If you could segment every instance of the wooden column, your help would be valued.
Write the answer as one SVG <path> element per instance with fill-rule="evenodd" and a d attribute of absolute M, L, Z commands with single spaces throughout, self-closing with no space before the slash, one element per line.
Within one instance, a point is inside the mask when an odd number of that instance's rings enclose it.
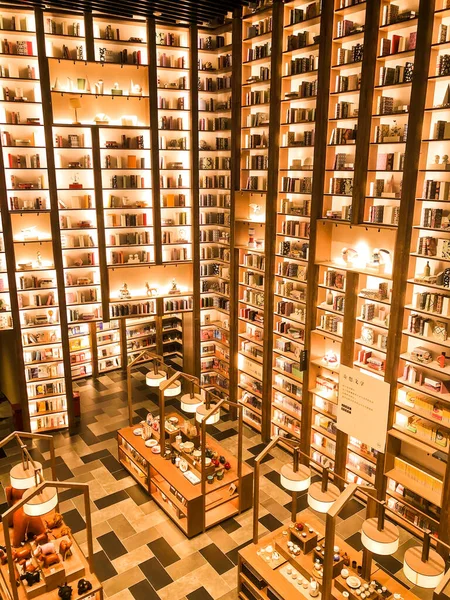
<path fill-rule="evenodd" d="M 376 59 L 378 51 L 378 33 L 379 29 L 381 0 L 373 0 L 366 3 L 366 12 L 364 36 L 364 48 L 361 74 L 362 72 L 359 105 L 354 168 L 351 223 L 357 224 L 363 222 L 367 179 L 367 167 L 368 163 L 373 99 L 376 70 Z"/>
<path fill-rule="evenodd" d="M 198 26 L 194 23 L 190 28 L 190 113 L 191 153 L 191 170 L 192 236 L 193 282 L 193 322 L 194 364 L 194 375 L 200 378 L 201 367 L 200 354 L 200 324 L 201 320 L 200 301 L 200 246 L 199 241 L 200 237 L 199 198 L 199 140 L 198 127 L 199 121 L 198 100 L 199 96 L 198 91 Z"/>
<path fill-rule="evenodd" d="M 341 364 L 352 368 L 354 359 L 354 343 L 356 322 L 359 280 L 359 274 L 349 271 L 346 275 L 345 302 L 345 308 L 341 349 Z M 337 429 L 336 439 L 335 472 L 345 479 L 345 472 L 347 460 L 348 434 Z M 336 480 L 335 483 L 341 490 L 344 486 L 342 480 Z"/>
<path fill-rule="evenodd" d="M 86 43 L 86 59 L 89 63 L 95 61 L 95 45 L 94 40 L 93 21 L 93 17 L 91 12 L 84 12 L 85 37 Z"/>
<path fill-rule="evenodd" d="M 73 431 L 75 423 L 69 344 L 67 310 L 65 292 L 65 281 L 59 219 L 57 186 L 53 145 L 53 133 L 52 128 L 53 120 L 50 75 L 48 61 L 46 57 L 44 25 L 44 18 L 42 9 L 35 8 L 36 38 L 40 78 L 42 99 L 42 105 L 49 189 L 50 207 L 50 217 L 55 274 L 58 296 L 58 300 L 65 380 L 69 429 Z"/>
<path fill-rule="evenodd" d="M 127 344 L 126 329 L 126 319 L 119 319 L 120 344 L 121 352 L 121 356 L 122 370 L 125 371 L 127 370 L 128 362 Z"/>
<path fill-rule="evenodd" d="M 321 15 L 319 65 L 318 64 L 315 134 L 313 165 L 310 225 L 308 267 L 307 276 L 307 306 L 305 328 L 305 348 L 310 358 L 311 344 L 311 333 L 315 328 L 316 320 L 319 268 L 315 265 L 317 241 L 317 231 L 318 221 L 322 216 L 323 195 L 326 160 L 328 119 L 329 107 L 331 57 L 333 29 L 333 18 L 334 4 L 333 0 L 323 0 Z M 300 449 L 308 455 L 310 451 L 313 395 L 308 392 L 308 388 L 314 387 L 314 382 L 309 381 L 310 375 L 308 366 L 304 377 L 302 407 Z M 305 460 L 302 456 L 301 463 Z"/>
<path fill-rule="evenodd" d="M 150 111 L 149 118 L 150 130 L 152 195 L 153 217 L 154 247 L 154 261 L 158 265 L 162 264 L 161 227 L 161 201 L 160 178 L 159 163 L 160 165 L 159 147 L 158 114 L 157 63 L 156 32 L 155 19 L 150 17 L 147 21 L 147 43 L 148 59 L 149 105 Z"/>
<path fill-rule="evenodd" d="M 92 366 L 92 376 L 95 380 L 99 375 L 98 362 L 98 355 L 97 332 L 97 324 L 94 322 L 89 322 L 89 331 L 91 343 L 91 352 L 92 356 L 91 360 Z"/>
<path fill-rule="evenodd" d="M 231 117 L 232 122 L 231 137 L 231 159 L 230 222 L 230 282 L 229 339 L 229 396 L 231 401 L 237 402 L 238 370 L 238 352 L 239 348 L 238 327 L 238 300 L 239 252 L 235 247 L 235 234 L 236 196 L 240 187 L 241 115 L 241 91 L 242 69 L 242 24 L 241 19 L 242 9 L 236 9 L 233 14 L 232 31 L 232 60 L 233 68 L 231 77 L 232 93 L 231 98 L 232 102 Z M 236 410 L 231 408 L 234 415 Z"/>
<path fill-rule="evenodd" d="M 109 322 L 110 318 L 109 301 L 110 303 L 110 293 L 109 276 L 107 262 L 106 237 L 105 232 L 104 206 L 102 178 L 102 172 L 99 131 L 98 126 L 91 126 L 92 146 L 95 202 L 99 255 L 99 263 L 101 283 L 102 319 L 105 322 Z"/>
<path fill-rule="evenodd" d="M 3 153 L 3 149 L 0 142 L 0 209 L 2 218 L 3 236 L 5 251 L 6 266 L 8 274 L 8 282 L 11 310 L 11 314 L 13 321 L 13 329 L 11 333 L 14 339 L 15 347 L 9 350 L 14 351 L 16 360 L 18 396 L 17 398 L 8 398 L 13 403 L 21 404 L 23 425 L 27 431 L 31 431 L 27 389 L 25 377 L 25 367 L 20 322 L 20 317 L 15 272 L 16 274 L 16 262 L 11 217 L 9 210 L 6 177 Z"/>
<path fill-rule="evenodd" d="M 270 77 L 270 96 L 269 119 L 270 123 L 268 137 L 268 171 L 266 201 L 265 228 L 265 273 L 264 296 L 264 350 L 263 373 L 262 416 L 261 436 L 263 441 L 267 442 L 271 435 L 272 368 L 273 362 L 272 350 L 273 346 L 274 297 L 277 208 L 278 190 L 278 171 L 279 157 L 280 117 L 283 23 L 283 3 L 279 0 L 274 0 L 272 11 L 272 39 Z"/>

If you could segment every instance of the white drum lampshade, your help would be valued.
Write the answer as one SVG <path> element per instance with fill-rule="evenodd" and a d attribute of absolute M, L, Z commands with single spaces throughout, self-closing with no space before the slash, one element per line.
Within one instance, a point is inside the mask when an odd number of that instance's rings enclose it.
<path fill-rule="evenodd" d="M 37 494 L 24 504 L 23 509 L 25 514 L 29 516 L 36 517 L 42 516 L 47 514 L 57 506 L 58 502 L 58 495 L 56 487 L 45 487 L 43 491 Z M 29 498 L 35 490 L 33 486 L 23 494 L 23 499 Z"/>
<path fill-rule="evenodd" d="M 184 394 L 181 398 L 181 410 L 187 413 L 195 414 L 198 407 L 203 403 L 203 397 L 199 394 L 193 394 L 192 397 L 190 393 Z"/>
<path fill-rule="evenodd" d="M 291 492 L 299 492 L 307 490 L 311 484 L 311 472 L 309 468 L 303 465 L 299 465 L 296 472 L 292 463 L 290 463 L 282 466 L 280 474 L 280 481 L 282 486 L 287 490 Z"/>
<path fill-rule="evenodd" d="M 361 536 L 362 543 L 366 549 L 375 554 L 384 556 L 393 555 L 397 550 L 399 546 L 399 530 L 395 525 L 388 521 L 384 522 L 381 531 L 378 526 L 378 518 L 371 518 L 364 521 L 362 525 Z"/>
<path fill-rule="evenodd" d="M 169 385 L 164 391 L 164 396 L 167 397 L 173 397 L 177 396 L 181 393 L 182 389 L 181 381 L 177 380 L 169 384 Z"/>
<path fill-rule="evenodd" d="M 202 403 L 196 410 L 196 422 L 202 423 L 206 415 L 210 410 L 210 408 L 206 408 L 206 404 Z M 220 418 L 220 409 L 207 419 L 206 424 L 211 425 L 219 422 Z"/>
<path fill-rule="evenodd" d="M 33 466 L 31 462 L 28 461 L 27 467 L 23 462 L 16 465 L 10 470 L 10 483 L 13 488 L 19 490 L 26 490 L 36 485 L 36 480 L 35 475 L 37 470 L 42 473 L 42 464 L 36 461 Z"/>
<path fill-rule="evenodd" d="M 152 370 L 153 371 L 149 371 L 146 375 L 146 385 L 150 387 L 156 388 L 160 387 L 158 386 L 167 379 L 167 374 L 163 371 L 159 371 L 156 373 Z"/>

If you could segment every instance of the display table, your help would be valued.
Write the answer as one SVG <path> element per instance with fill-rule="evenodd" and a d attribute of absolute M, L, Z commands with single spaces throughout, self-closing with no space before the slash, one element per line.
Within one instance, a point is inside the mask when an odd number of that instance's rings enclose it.
<path fill-rule="evenodd" d="M 133 434 L 136 427 L 127 427 L 118 431 L 118 449 L 119 461 L 123 466 L 150 495 L 153 500 L 161 507 L 182 531 L 190 538 L 203 531 L 203 514 L 205 521 L 205 530 L 250 508 L 252 503 L 253 470 L 243 462 L 241 480 L 239 484 L 237 459 L 211 436 L 206 434 L 206 447 L 224 457 L 230 464 L 230 469 L 224 472 L 223 479 L 214 478 L 212 482 L 206 484 L 206 492 L 204 498 L 201 489 L 201 462 L 188 458 L 190 472 L 197 477 L 198 483 L 192 484 L 175 464 L 158 454 L 154 454 L 141 437 Z M 171 441 L 171 448 L 176 455 L 183 454 L 177 441 Z M 166 415 L 167 420 L 173 415 L 180 419 L 181 426 L 183 419 L 178 413 Z M 215 471 L 214 467 L 208 467 L 205 476 Z"/>
<path fill-rule="evenodd" d="M 90 571 L 89 564 L 81 550 L 71 534 L 60 536 L 61 527 L 50 531 L 48 535 L 49 540 L 58 549 L 61 541 L 70 539 L 72 543 L 71 549 L 72 555 L 63 561 L 62 556 L 58 553 L 60 561 L 56 564 L 46 567 L 41 564 L 33 555 L 31 560 L 35 566 L 40 568 L 41 573 L 40 581 L 30 586 L 24 581 L 19 580 L 18 565 L 14 563 L 16 577 L 20 582 L 17 589 L 20 600 L 30 600 L 38 598 L 45 600 L 60 600 L 58 593 L 58 586 L 66 583 L 70 585 L 73 589 L 71 600 L 79 600 L 88 599 L 103 600 L 103 590 L 102 585 L 96 575 Z M 0 566 L 0 593 L 2 598 L 10 598 L 8 563 Z M 88 580 L 92 585 L 92 589 L 82 594 L 78 594 L 77 583 L 82 578 Z M 32 553 L 36 550 L 36 543 L 32 541 L 24 544 L 21 550 L 29 547 Z M 3 530 L 0 527 L 0 545 L 3 546 L 5 542 Z"/>
<path fill-rule="evenodd" d="M 283 600 L 287 598 L 291 600 L 321 599 L 321 580 L 314 568 L 314 562 L 318 556 L 317 552 L 308 549 L 306 554 L 302 552 L 295 557 L 289 551 L 288 540 L 297 538 L 298 534 L 292 534 L 291 526 L 287 525 L 272 532 L 259 540 L 257 544 L 251 544 L 239 551 L 238 576 L 238 594 L 244 600 Z M 376 589 L 385 588 L 384 594 L 372 593 L 367 600 L 392 600 L 395 594 L 400 594 L 404 600 L 418 600 L 417 596 L 372 563 L 374 567 L 371 574 L 371 581 L 377 581 Z M 352 566 L 356 560 L 356 567 L 362 563 L 362 553 L 357 551 L 336 535 L 334 544 L 339 547 L 340 552 L 348 555 L 350 566 L 339 566 L 339 574 L 342 567 L 348 569 L 350 575 L 355 575 L 363 585 L 365 581 Z M 320 547 L 325 535 L 325 525 L 311 510 L 307 509 L 297 515 L 297 522 L 307 523 L 317 535 L 317 543 L 315 547 Z M 347 597 L 343 595 L 344 590 L 349 593 L 348 599 L 353 600 L 359 597 L 341 576 L 334 577 L 333 597 L 342 600 Z M 307 583 L 312 579 L 318 582 L 319 593 L 315 596 L 311 596 Z M 269 547 L 278 554 L 277 560 L 273 560 L 269 553 L 264 550 Z"/>

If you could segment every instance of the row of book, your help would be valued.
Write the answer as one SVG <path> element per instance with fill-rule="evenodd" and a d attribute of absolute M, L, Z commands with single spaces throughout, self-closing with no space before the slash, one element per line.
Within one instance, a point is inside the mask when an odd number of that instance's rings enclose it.
<path fill-rule="evenodd" d="M 310 177 L 297 178 L 284 176 L 281 180 L 281 191 L 289 193 L 299 193 L 312 194 L 312 178 Z"/>
<path fill-rule="evenodd" d="M 297 57 L 292 59 L 285 64 L 286 69 L 285 76 L 297 75 L 300 74 L 315 71 L 318 69 L 318 56 L 311 55 L 308 57 Z"/>
<path fill-rule="evenodd" d="M 385 66 L 381 67 L 379 71 L 378 86 L 386 86 L 404 83 L 408 83 L 412 82 L 414 69 L 414 63 L 410 62 L 406 62 L 405 65 L 398 65 L 394 67 L 387 67 Z"/>

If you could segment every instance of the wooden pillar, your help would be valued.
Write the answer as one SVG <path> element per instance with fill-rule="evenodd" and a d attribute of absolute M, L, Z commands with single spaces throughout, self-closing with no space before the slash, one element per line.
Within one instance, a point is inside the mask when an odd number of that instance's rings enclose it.
<path fill-rule="evenodd" d="M 364 48 L 361 74 L 362 72 L 359 105 L 354 168 L 352 202 L 352 223 L 357 224 L 364 220 L 364 213 L 367 179 L 367 168 L 369 156 L 369 148 L 372 118 L 372 111 L 376 65 L 376 59 L 378 51 L 378 35 L 380 19 L 381 0 L 373 0 L 366 3 L 366 13 L 364 35 Z"/>

